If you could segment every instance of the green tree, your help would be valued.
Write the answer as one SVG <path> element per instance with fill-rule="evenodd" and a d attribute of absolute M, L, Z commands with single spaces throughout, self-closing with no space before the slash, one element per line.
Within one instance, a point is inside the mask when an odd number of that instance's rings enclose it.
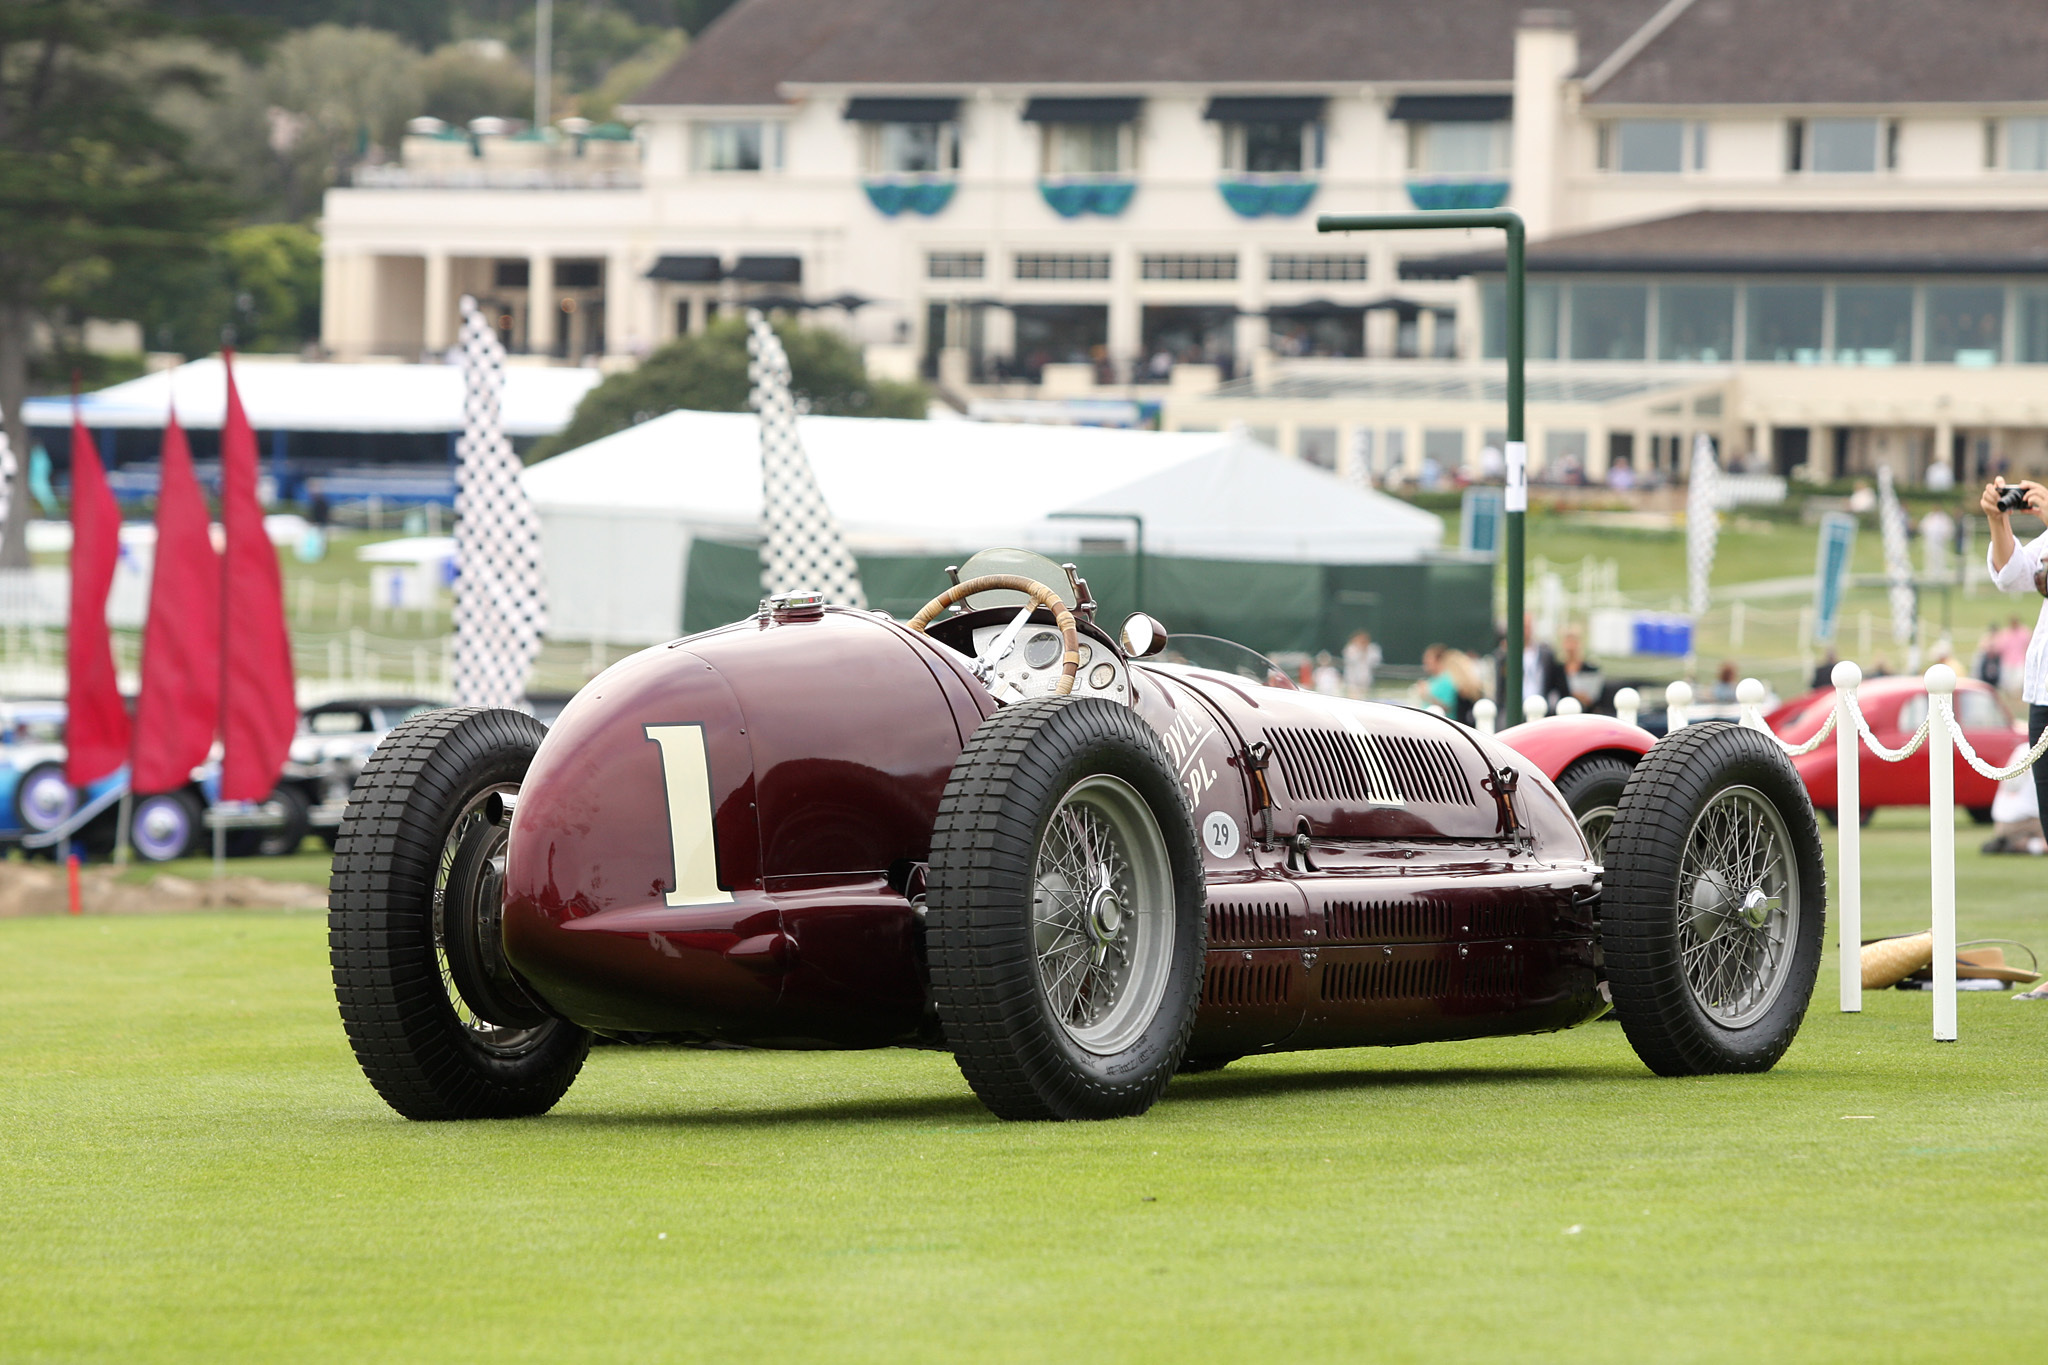
<path fill-rule="evenodd" d="M 12 0 L 0 6 L 0 418 L 17 453 L 28 449 L 20 408 L 27 391 L 29 348 L 36 321 L 60 316 L 78 300 L 105 286 L 116 269 L 136 270 L 201 254 L 209 237 L 230 218 L 234 205 L 217 181 L 190 164 L 188 138 L 161 115 L 159 102 L 164 90 L 208 87 L 212 75 L 190 61 L 175 40 L 252 50 L 258 35 L 250 26 L 203 0 Z M 25 526 L 28 498 L 14 497 L 0 535 L 0 566 L 26 566 Z"/>
<path fill-rule="evenodd" d="M 639 424 L 673 410 L 744 411 L 748 406 L 746 324 L 737 317 L 715 320 L 700 334 L 676 339 L 653 351 L 636 369 L 608 377 L 588 393 L 563 431 L 536 444 L 529 458 L 537 460 Z M 805 411 L 826 415 L 923 418 L 928 398 L 922 386 L 869 378 L 857 348 L 836 332 L 779 319 L 773 324 L 790 357 L 793 390 Z"/>
<path fill-rule="evenodd" d="M 427 57 L 418 71 L 423 98 L 416 113 L 430 115 L 460 128 L 475 118 L 488 115 L 522 119 L 533 112 L 534 82 L 531 66 L 515 58 L 502 43 L 468 40 L 442 46 Z"/>

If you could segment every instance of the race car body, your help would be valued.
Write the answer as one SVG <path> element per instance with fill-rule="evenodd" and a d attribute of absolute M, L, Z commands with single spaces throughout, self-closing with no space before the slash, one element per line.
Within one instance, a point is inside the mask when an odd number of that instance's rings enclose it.
<path fill-rule="evenodd" d="M 951 1050 L 976 1093 L 1006 1118 L 1081 1118 L 1142 1112 L 1175 1074 L 1273 1050 L 1412 1043 L 1569 1028 L 1614 1007 L 1647 1063 L 1670 1075 L 1769 1067 L 1792 1039 L 1818 966 L 1823 885 L 1811 810 L 1783 753 L 1768 737 L 1723 724 L 1693 726 L 1653 748 L 1610 723 L 1494 740 L 1431 713 L 1300 692 L 1253 652 L 1132 618 L 1116 638 L 1096 625 L 1084 581 L 1037 557 L 1001 551 L 1010 573 L 972 570 L 906 622 L 800 595 L 768 601 L 753 618 L 635 654 L 591 681 L 548 730 L 517 713 L 450 709 L 408 719 L 379 746 L 357 783 L 340 831 L 330 910 L 336 988 L 359 1062 L 387 1101 L 414 1118 L 541 1112 L 569 1085 L 594 1033 L 785 1047 L 931 1046 Z M 1546 770 L 1625 752 L 1631 762 L 1607 819 L 1629 850 L 1603 868 Z"/>

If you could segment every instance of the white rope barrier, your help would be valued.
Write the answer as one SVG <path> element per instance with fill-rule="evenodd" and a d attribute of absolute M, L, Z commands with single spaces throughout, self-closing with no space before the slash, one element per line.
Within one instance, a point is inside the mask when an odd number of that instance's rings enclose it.
<path fill-rule="evenodd" d="M 1938 699 L 1937 705 L 1942 708 L 1943 718 L 1954 738 L 1956 749 L 1970 766 L 1982 775 L 1996 782 L 2003 782 L 2017 777 L 2030 769 L 2048 750 L 2048 730 L 2044 730 L 2042 738 L 2021 758 L 2004 769 L 1993 768 L 1979 757 L 1955 719 L 1952 697 Z"/>

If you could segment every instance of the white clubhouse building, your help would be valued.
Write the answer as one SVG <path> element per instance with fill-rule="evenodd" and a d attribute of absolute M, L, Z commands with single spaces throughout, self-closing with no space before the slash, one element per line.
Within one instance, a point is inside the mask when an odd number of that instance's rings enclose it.
<path fill-rule="evenodd" d="M 1168 428 L 1247 427 L 1317 464 L 1465 464 L 1499 434 L 1499 243 L 1481 234 L 1317 235 L 1315 214 L 1508 205 L 1530 225 L 1531 452 L 1552 469 L 1677 469 L 1695 431 L 1784 471 L 1831 478 L 1890 462 L 1902 476 L 2048 466 L 2048 27 L 2039 0 L 1575 0 L 1568 13 L 1502 0 L 1131 0 L 988 5 L 959 0 L 741 0 L 625 111 L 631 132 L 568 124 L 540 133 L 420 128 L 396 165 L 367 168 L 325 201 L 325 348 L 338 359 L 433 357 L 453 342 L 460 293 L 487 300 L 512 351 L 565 364 L 631 357 L 746 301 L 807 310 L 862 341 L 876 370 L 927 375 L 949 399 L 1098 396 L 1160 400 Z"/>

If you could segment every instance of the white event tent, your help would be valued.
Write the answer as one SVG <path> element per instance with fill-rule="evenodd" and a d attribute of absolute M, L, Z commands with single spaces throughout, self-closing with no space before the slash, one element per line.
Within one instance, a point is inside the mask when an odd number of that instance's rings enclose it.
<path fill-rule="evenodd" d="M 454 365 L 379 363 L 352 364 L 307 362 L 263 356 L 239 356 L 233 367 L 244 407 L 256 431 L 400 433 L 456 432 L 463 428 L 462 370 Z M 219 357 L 207 357 L 82 395 L 79 408 L 91 429 L 161 429 L 174 399 L 180 424 L 195 429 L 219 429 L 225 413 L 225 369 Z M 509 436 L 548 435 L 564 427 L 583 396 L 603 377 L 596 369 L 514 365 L 508 367 L 502 419 Z M 26 422 L 30 427 L 63 429 L 72 423 L 71 398 L 45 396 L 25 403 Z"/>
<path fill-rule="evenodd" d="M 1438 550 L 1444 531 L 1438 517 L 1279 455 L 1240 433 L 1176 433 L 983 423 L 804 417 L 800 433 L 822 490 L 857 556 L 964 555 L 989 546 L 1015 545 L 1070 559 L 1088 542 L 1132 544 L 1132 514 L 1143 519 L 1143 553 L 1187 559 L 1326 565 L 1415 563 Z M 531 466 L 523 478 L 542 521 L 550 600 L 550 636 L 652 644 L 680 633 L 693 540 L 749 541 L 760 535 L 761 487 L 757 421 L 751 414 L 677 411 Z"/>

